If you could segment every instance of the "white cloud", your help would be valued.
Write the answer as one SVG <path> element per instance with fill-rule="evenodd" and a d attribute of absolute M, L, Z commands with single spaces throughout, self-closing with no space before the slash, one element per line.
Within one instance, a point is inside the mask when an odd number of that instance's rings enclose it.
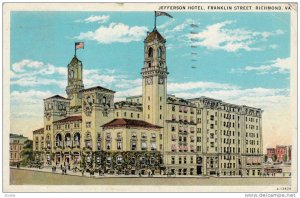
<path fill-rule="evenodd" d="M 235 52 L 240 50 L 251 51 L 258 50 L 262 50 L 262 48 L 253 46 L 260 41 L 265 41 L 268 37 L 283 34 L 283 30 L 277 30 L 273 32 L 257 32 L 239 28 L 233 29 L 226 28 L 232 24 L 236 22 L 228 20 L 223 22 L 218 23 L 207 26 L 204 30 L 196 34 L 190 34 L 187 36 L 188 38 L 199 39 L 199 42 L 194 42 L 193 45 L 203 46 L 210 50 L 223 50 L 229 52 Z"/>
<path fill-rule="evenodd" d="M 79 36 L 75 37 L 78 39 L 85 40 L 83 39 L 98 41 L 96 42 L 108 44 L 110 43 L 117 42 L 126 43 L 134 41 L 138 41 L 142 40 L 145 36 L 148 29 L 144 26 L 137 26 L 129 27 L 129 26 L 122 23 L 112 23 L 108 25 L 110 26 L 100 26 L 99 28 L 94 31 L 82 32 Z"/>
<path fill-rule="evenodd" d="M 87 23 L 96 22 L 100 23 L 104 23 L 108 21 L 109 20 L 109 16 L 108 15 L 96 16 L 93 15 L 83 20 Z"/>
<path fill-rule="evenodd" d="M 12 67 L 12 69 L 16 72 L 24 72 L 26 68 L 29 68 L 36 69 L 40 68 L 45 64 L 39 61 L 34 61 L 27 59 L 25 59 L 21 61 L 13 64 Z"/>
<path fill-rule="evenodd" d="M 272 73 L 287 73 L 289 72 L 292 65 L 291 58 L 289 57 L 287 58 L 279 58 L 266 62 L 269 64 L 266 64 L 258 66 L 246 66 L 242 68 L 237 68 L 231 69 L 231 73 L 240 73 L 255 72 L 255 73 L 260 75 Z"/>
<path fill-rule="evenodd" d="M 165 29 L 173 24 L 174 24 L 175 20 L 174 18 L 167 20 L 166 22 L 162 24 L 157 26 L 157 29 L 160 30 L 164 30 Z"/>
<path fill-rule="evenodd" d="M 30 87 L 42 85 L 56 85 L 62 88 L 66 86 L 66 81 L 65 81 L 67 74 L 67 68 L 65 67 L 58 67 L 48 63 L 45 63 L 40 61 L 36 61 L 28 59 L 25 59 L 20 61 L 13 64 L 12 65 L 12 69 L 10 72 L 11 76 L 11 84 L 13 85 L 24 86 L 22 87 L 28 86 Z"/>
<path fill-rule="evenodd" d="M 77 23 L 81 22 L 90 23 L 96 22 L 101 23 L 106 23 L 109 19 L 110 17 L 107 15 L 92 15 L 84 19 L 79 19 L 74 22 L 79 22 Z"/>
<path fill-rule="evenodd" d="M 175 92 L 185 90 L 202 89 L 235 89 L 238 87 L 234 85 L 219 83 L 211 82 L 207 82 L 197 81 L 199 82 L 194 82 L 176 83 L 169 83 L 168 86 L 168 91 L 173 92 Z"/>
<path fill-rule="evenodd" d="M 128 88 L 126 89 L 134 87 L 139 86 L 142 84 L 142 79 L 136 79 L 132 80 L 128 79 L 119 79 L 117 84 L 115 84 L 115 87 L 124 89 Z"/>
<path fill-rule="evenodd" d="M 142 86 L 138 86 L 136 87 L 135 87 L 121 91 L 116 92 L 115 96 L 115 100 L 118 101 L 125 100 L 126 97 L 131 96 L 141 95 L 142 93 Z"/>

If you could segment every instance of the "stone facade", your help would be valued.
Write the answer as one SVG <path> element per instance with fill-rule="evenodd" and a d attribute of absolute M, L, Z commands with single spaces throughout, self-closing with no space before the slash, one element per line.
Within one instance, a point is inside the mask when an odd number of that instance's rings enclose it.
<path fill-rule="evenodd" d="M 185 99 L 167 94 L 167 81 L 168 69 L 166 65 L 166 41 L 158 31 L 155 29 L 146 36 L 144 43 L 144 63 L 141 70 L 142 78 L 142 95 L 129 97 L 125 101 L 114 102 L 114 91 L 99 86 L 85 89 L 82 80 L 83 63 L 74 56 L 68 67 L 68 85 L 66 89 L 68 99 L 57 95 L 44 100 L 45 111 L 44 118 L 43 140 L 49 143 L 44 144 L 34 141 L 34 148 L 38 149 L 44 153 L 44 162 L 53 165 L 67 165 L 72 167 L 79 166 L 91 169 L 96 169 L 106 172 L 112 172 L 116 171 L 131 174 L 152 172 L 153 173 L 169 173 L 178 175 L 259 176 L 261 172 L 262 158 L 262 109 L 232 104 L 215 99 L 204 97 Z M 42 134 L 33 133 L 34 139 Z M 41 137 L 37 138 L 42 141 Z"/>

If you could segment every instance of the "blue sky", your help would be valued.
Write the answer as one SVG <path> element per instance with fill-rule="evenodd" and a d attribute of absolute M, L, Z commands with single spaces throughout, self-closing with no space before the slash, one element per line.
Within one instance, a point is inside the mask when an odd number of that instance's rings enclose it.
<path fill-rule="evenodd" d="M 153 29 L 154 12 L 12 12 L 11 17 L 11 109 L 12 122 L 11 130 L 27 134 L 36 127 L 42 126 L 42 99 L 55 94 L 65 95 L 66 77 L 66 68 L 74 54 L 74 41 L 84 41 L 86 48 L 77 51 L 77 57 L 83 62 L 84 70 L 84 83 L 86 88 L 98 85 L 118 91 L 115 96 L 116 100 L 122 100 L 127 96 L 141 94 L 140 70 L 143 64 L 143 41 L 147 32 Z M 228 102 L 264 108 L 266 114 L 273 114 L 272 109 L 275 105 L 283 109 L 289 105 L 290 73 L 290 13 L 261 12 L 241 13 L 169 12 L 174 18 L 158 17 L 157 22 L 158 31 L 167 39 L 167 65 L 170 73 L 168 77 L 168 92 L 184 98 L 198 97 L 203 95 L 224 100 Z M 266 130 L 271 130 L 275 123 L 266 123 Z M 24 128 L 23 123 L 31 123 L 31 119 L 37 121 Z M 278 128 L 278 136 L 285 129 Z"/>

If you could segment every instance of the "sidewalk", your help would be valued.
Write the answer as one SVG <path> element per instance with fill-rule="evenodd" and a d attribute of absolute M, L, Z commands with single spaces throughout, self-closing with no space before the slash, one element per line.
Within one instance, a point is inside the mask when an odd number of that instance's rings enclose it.
<path fill-rule="evenodd" d="M 173 175 L 169 176 L 165 175 L 154 175 L 150 177 L 147 175 L 141 175 L 143 176 L 135 175 L 127 175 L 121 174 L 123 175 L 118 175 L 104 174 L 103 176 L 99 176 L 98 172 L 93 175 L 91 175 L 87 172 L 85 172 L 83 176 L 80 171 L 77 171 L 76 173 L 72 171 L 67 171 L 67 175 L 83 177 L 96 178 L 176 178 L 192 178 L 207 179 L 210 177 L 208 176 L 189 175 Z M 62 172 L 60 168 L 57 169 L 56 172 L 52 172 L 52 169 L 50 168 L 44 168 L 40 169 L 36 168 L 20 167 L 20 168 L 15 167 L 11 167 L 9 168 L 16 169 L 25 170 L 41 172 L 45 172 L 55 174 L 62 174 Z"/>

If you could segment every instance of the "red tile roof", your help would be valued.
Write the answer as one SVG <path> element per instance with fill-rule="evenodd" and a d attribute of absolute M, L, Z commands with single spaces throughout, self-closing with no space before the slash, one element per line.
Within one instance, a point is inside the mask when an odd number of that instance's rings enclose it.
<path fill-rule="evenodd" d="M 54 123 L 64 123 L 69 122 L 82 121 L 82 116 L 72 116 L 59 120 L 52 122 Z"/>
<path fill-rule="evenodd" d="M 149 128 L 158 128 L 156 129 L 162 128 L 162 127 L 155 125 L 149 123 L 141 120 L 126 119 L 120 118 L 122 119 L 115 119 L 101 126 L 104 128 L 122 127 L 132 127 Z"/>

